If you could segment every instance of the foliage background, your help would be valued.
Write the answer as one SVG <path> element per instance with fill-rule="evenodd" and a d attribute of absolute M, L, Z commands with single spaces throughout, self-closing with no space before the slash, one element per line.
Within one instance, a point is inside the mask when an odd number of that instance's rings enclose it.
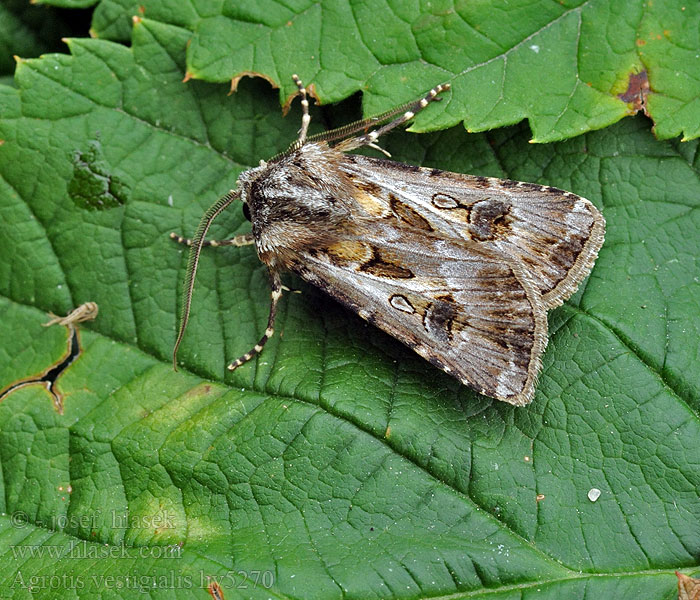
<path fill-rule="evenodd" d="M 99 318 L 81 327 L 82 354 L 58 379 L 66 410 L 59 416 L 48 393 L 37 384 L 12 392 L 0 402 L 0 598 L 156 597 L 205 598 L 207 581 L 218 577 L 226 598 L 289 597 L 673 598 L 677 571 L 698 572 L 700 545 L 700 428 L 698 171 L 700 10 L 690 2 L 520 2 L 313 2 L 267 3 L 64 0 L 52 8 L 5 0 L 0 5 L 3 83 L 0 97 L 0 388 L 44 370 L 66 353 L 66 328 L 42 328 L 48 310 L 63 315 L 84 301 L 99 302 Z M 323 106 L 312 113 L 317 131 L 398 104 L 447 79 L 452 93 L 420 116 L 412 129 L 433 133 L 392 135 L 384 144 L 396 159 L 456 171 L 541 182 L 583 194 L 603 210 L 608 224 L 605 244 L 591 277 L 565 306 L 550 313 L 550 341 L 536 400 L 522 410 L 479 397 L 310 287 L 289 278 L 303 293 L 285 296 L 278 331 L 259 360 L 229 375 L 225 361 L 248 349 L 264 327 L 267 311 L 266 276 L 251 249 L 222 249 L 203 256 L 180 373 L 169 367 L 186 254 L 166 237 L 170 231 L 191 233 L 204 209 L 233 185 L 239 172 L 286 148 L 299 127 L 298 105 L 283 119 L 279 103 L 289 104 L 293 71 L 312 83 Z M 220 236 L 246 231 L 237 208 L 223 217 L 213 233 Z M 633 87 L 629 75 L 647 74 L 648 87 Z M 603 491 L 595 504 L 586 497 L 592 487 Z M 13 73 L 7 56 L 21 54 Z"/>

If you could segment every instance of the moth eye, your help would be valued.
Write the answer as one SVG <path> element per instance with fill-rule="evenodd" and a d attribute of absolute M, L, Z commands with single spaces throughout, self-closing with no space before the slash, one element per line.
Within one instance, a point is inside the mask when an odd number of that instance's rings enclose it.
<path fill-rule="evenodd" d="M 245 218 L 249 221 L 251 221 L 251 216 L 249 206 L 247 202 L 243 202 L 243 214 Z"/>

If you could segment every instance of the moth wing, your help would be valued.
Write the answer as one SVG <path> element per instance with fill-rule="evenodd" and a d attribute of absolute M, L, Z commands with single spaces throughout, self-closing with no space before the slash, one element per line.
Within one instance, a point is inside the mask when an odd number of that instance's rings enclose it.
<path fill-rule="evenodd" d="M 369 321 L 406 344 L 432 363 L 481 393 L 518 406 L 531 402 L 541 363 L 540 358 L 547 342 L 546 314 L 537 290 L 518 265 L 511 264 L 497 253 L 485 253 L 473 243 L 426 237 L 416 230 L 404 229 L 398 236 L 376 224 L 360 236 L 339 241 L 322 250 L 303 251 L 290 267 L 304 279 L 321 288 Z"/>
<path fill-rule="evenodd" d="M 522 265 L 541 295 L 543 306 L 547 309 L 560 305 L 575 292 L 580 282 L 589 274 L 604 239 L 605 219 L 591 202 L 577 195 L 555 188 L 528 183 L 459 174 L 433 169 L 410 166 L 396 162 L 354 155 L 346 155 L 340 166 L 360 190 L 366 207 L 374 208 L 378 217 L 390 210 L 406 221 L 421 222 L 423 229 L 441 232 L 451 237 L 471 240 L 485 248 L 498 250 L 501 254 Z"/>

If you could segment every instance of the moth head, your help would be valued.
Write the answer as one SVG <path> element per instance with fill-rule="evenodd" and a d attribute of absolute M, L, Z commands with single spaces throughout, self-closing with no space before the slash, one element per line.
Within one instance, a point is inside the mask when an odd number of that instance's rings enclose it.
<path fill-rule="evenodd" d="M 336 166 L 342 155 L 331 148 L 324 142 L 309 142 L 276 157 L 261 166 L 245 171 L 239 176 L 237 184 L 242 200 L 248 204 L 254 229 L 256 225 L 266 226 L 275 221 L 290 220 L 312 226 L 317 223 L 347 218 L 344 200 L 352 196 L 352 184 Z"/>
<path fill-rule="evenodd" d="M 245 171 L 240 174 L 237 180 L 236 186 L 240 195 L 240 199 L 243 203 L 243 213 L 246 219 L 251 222 L 255 221 L 256 210 L 254 189 L 255 183 L 259 180 L 263 180 L 270 168 L 267 162 L 261 161 L 259 166 Z"/>

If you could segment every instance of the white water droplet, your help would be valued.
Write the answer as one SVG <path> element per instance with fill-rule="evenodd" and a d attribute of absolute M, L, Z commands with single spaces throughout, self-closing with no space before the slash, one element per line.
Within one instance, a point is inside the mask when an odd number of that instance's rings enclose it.
<path fill-rule="evenodd" d="M 596 502 L 601 495 L 601 490 L 600 490 L 596 488 L 591 488 L 587 494 L 588 498 L 591 502 Z"/>

